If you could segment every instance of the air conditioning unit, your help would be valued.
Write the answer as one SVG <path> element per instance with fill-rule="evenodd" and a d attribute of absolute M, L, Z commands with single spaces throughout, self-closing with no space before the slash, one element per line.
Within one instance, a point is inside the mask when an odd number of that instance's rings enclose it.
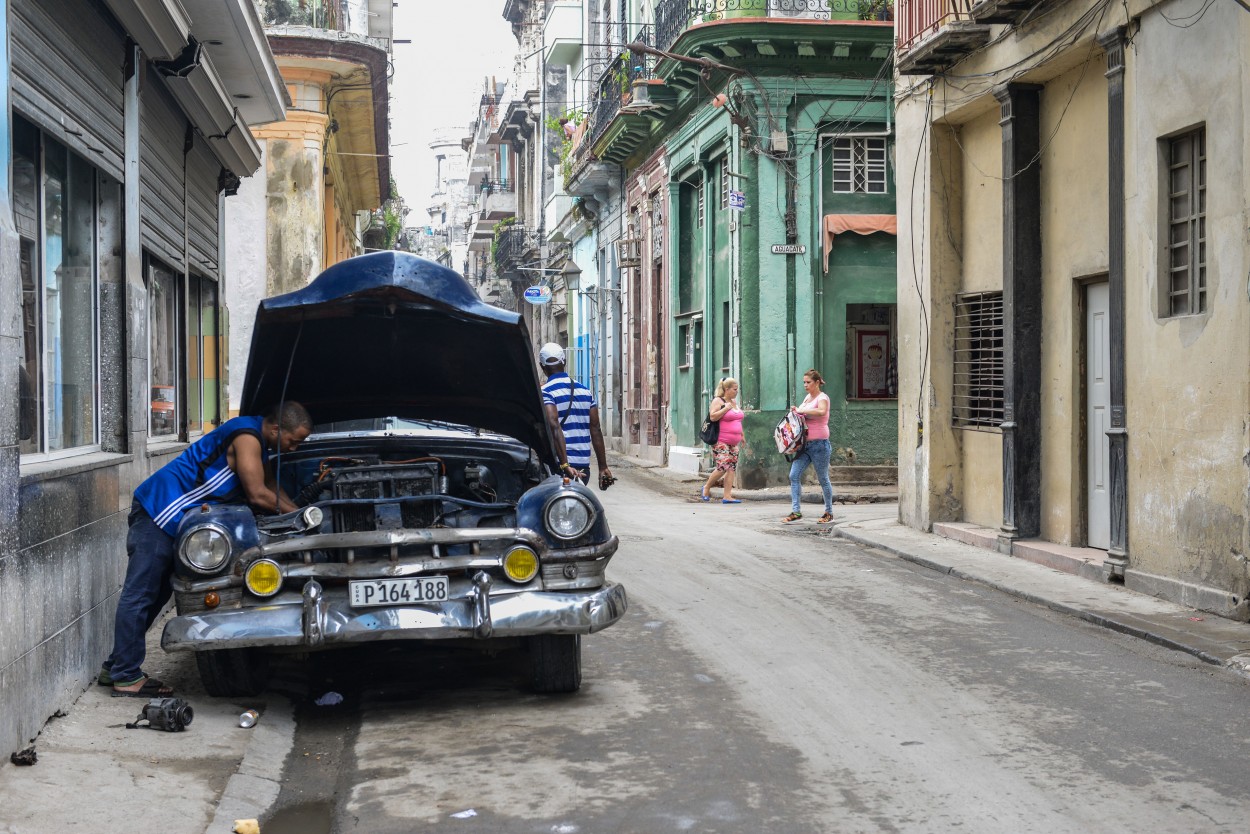
<path fill-rule="evenodd" d="M 624 268 L 640 266 L 642 261 L 642 240 L 637 238 L 624 238 L 616 241 L 618 267 Z"/>

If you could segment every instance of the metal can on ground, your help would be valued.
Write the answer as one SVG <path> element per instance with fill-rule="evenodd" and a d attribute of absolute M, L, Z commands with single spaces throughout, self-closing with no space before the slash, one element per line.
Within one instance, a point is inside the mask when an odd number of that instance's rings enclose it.
<path fill-rule="evenodd" d="M 256 710 L 248 710 L 239 715 L 239 726 L 242 728 L 250 728 L 254 726 L 258 719 L 259 715 Z"/>

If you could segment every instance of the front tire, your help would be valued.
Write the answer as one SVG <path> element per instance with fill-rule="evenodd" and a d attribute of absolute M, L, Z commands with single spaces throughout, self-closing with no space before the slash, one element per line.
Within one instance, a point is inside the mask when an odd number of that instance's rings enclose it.
<path fill-rule="evenodd" d="M 270 660 L 268 655 L 254 649 L 239 649 L 209 650 L 196 652 L 196 661 L 202 683 L 208 695 L 215 697 L 234 697 L 258 695 L 265 690 L 269 680 Z"/>
<path fill-rule="evenodd" d="M 581 635 L 540 635 L 529 638 L 531 684 L 534 691 L 541 693 L 570 693 L 579 691 L 581 683 Z"/>

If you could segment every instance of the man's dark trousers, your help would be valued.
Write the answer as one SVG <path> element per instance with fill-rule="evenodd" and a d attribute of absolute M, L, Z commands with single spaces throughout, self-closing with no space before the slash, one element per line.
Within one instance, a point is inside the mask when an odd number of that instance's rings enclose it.
<path fill-rule="evenodd" d="M 128 566 L 115 617 L 114 649 L 107 664 L 113 682 L 124 685 L 144 677 L 141 667 L 145 656 L 147 632 L 172 595 L 171 579 L 173 571 L 175 539 L 160 529 L 138 502 L 133 502 L 128 519 L 129 527 L 127 541 Z"/>

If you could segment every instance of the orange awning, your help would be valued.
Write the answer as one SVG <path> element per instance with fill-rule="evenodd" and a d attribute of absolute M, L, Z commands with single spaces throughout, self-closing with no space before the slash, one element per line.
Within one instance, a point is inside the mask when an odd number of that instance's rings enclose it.
<path fill-rule="evenodd" d="M 828 272 L 829 253 L 836 235 L 848 232 L 864 235 L 881 232 L 897 235 L 897 215 L 831 214 L 824 217 L 823 232 L 824 272 Z"/>

